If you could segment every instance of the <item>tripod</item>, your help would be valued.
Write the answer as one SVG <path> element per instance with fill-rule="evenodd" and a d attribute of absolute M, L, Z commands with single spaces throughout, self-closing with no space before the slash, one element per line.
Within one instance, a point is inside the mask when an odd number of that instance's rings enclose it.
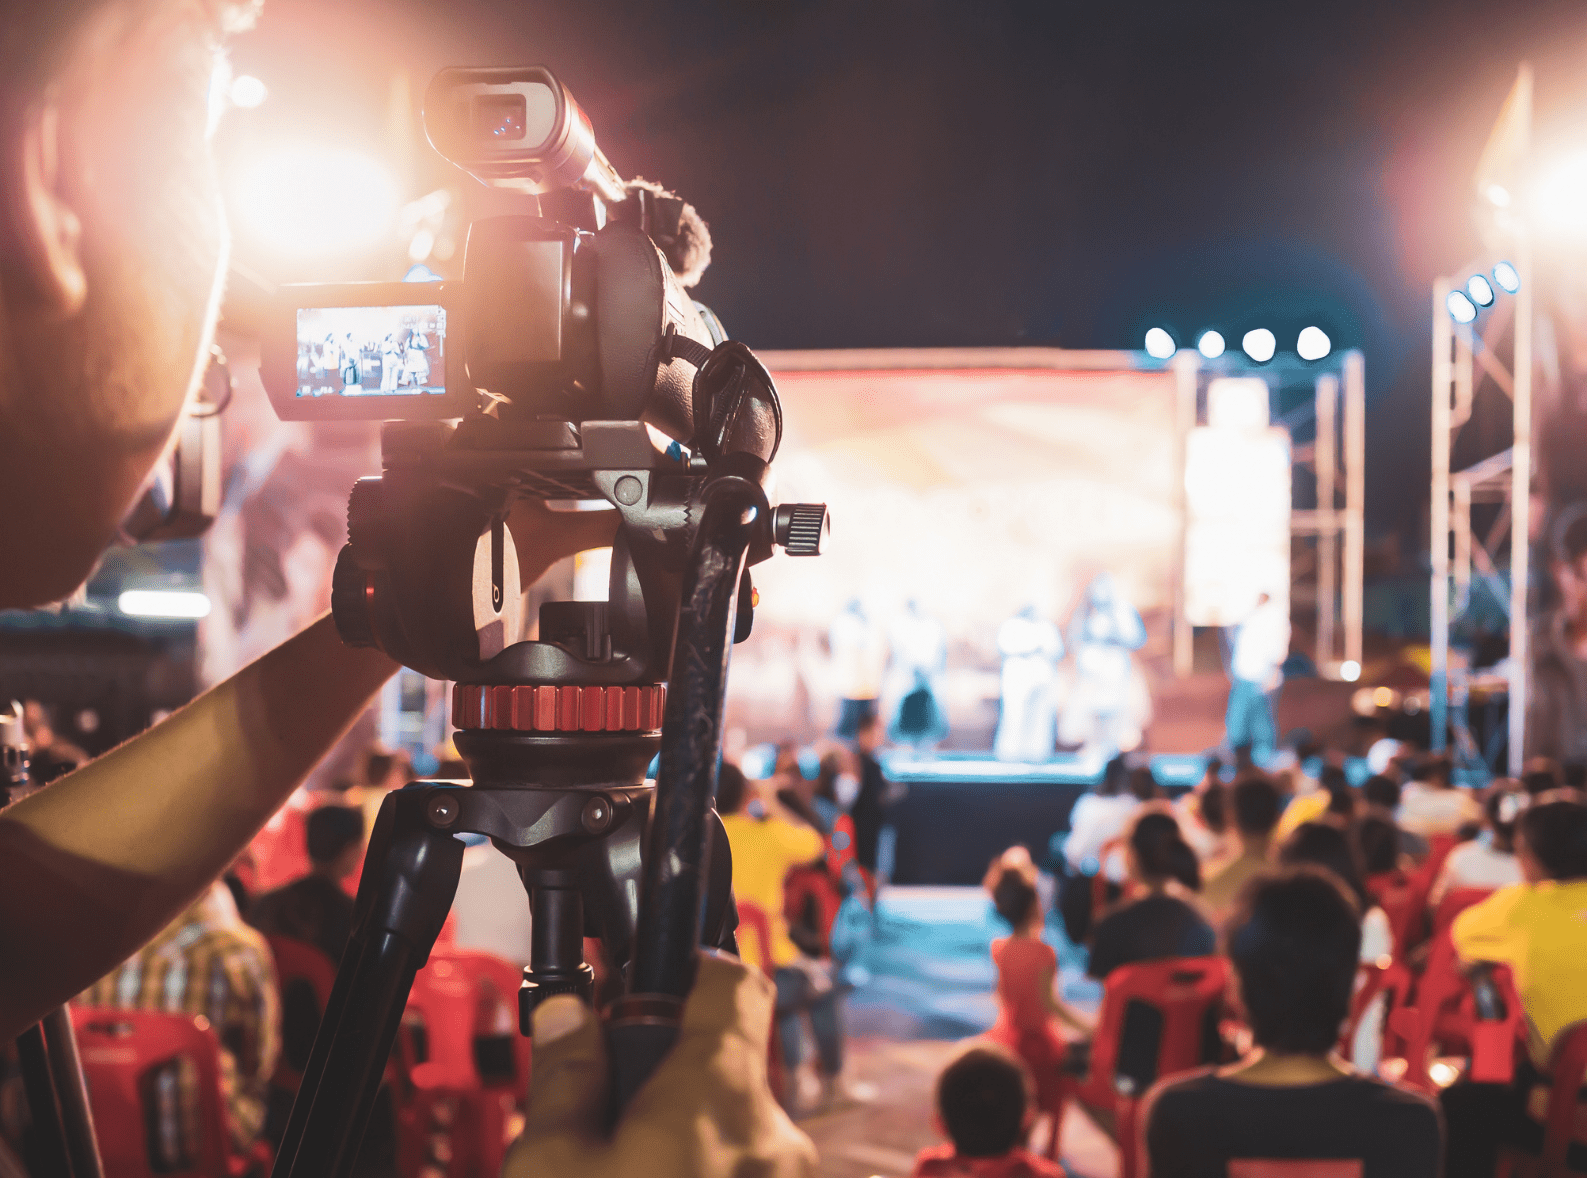
<path fill-rule="evenodd" d="M 825 508 L 780 508 L 774 518 L 758 480 L 728 473 L 709 479 L 701 493 L 699 522 L 682 575 L 669 686 L 533 682 L 458 683 L 453 697 L 457 744 L 474 782 L 419 781 L 386 797 L 376 822 L 357 899 L 356 931 L 345 952 L 276 1162 L 274 1178 L 341 1178 L 351 1172 L 416 972 L 424 963 L 449 911 L 460 874 L 464 846 L 455 834 L 485 834 L 517 863 L 533 912 L 531 959 L 520 995 L 521 1031 L 528 1035 L 532 1009 L 547 996 L 565 992 L 591 998 L 593 972 L 583 959 L 583 936 L 599 936 L 613 966 L 632 961 L 628 992 L 612 1009 L 608 1030 L 618 1107 L 645 1081 L 671 1045 L 692 980 L 696 945 L 735 949 L 730 855 L 712 807 L 720 754 L 724 691 L 732 639 L 748 628 L 746 557 L 755 546 L 803 544 L 799 521 L 817 531 L 808 545 L 815 554 L 825 525 Z M 587 649 L 601 649 L 606 611 L 590 606 L 582 618 Z M 645 781 L 646 767 L 659 748 L 660 766 L 656 784 Z"/>

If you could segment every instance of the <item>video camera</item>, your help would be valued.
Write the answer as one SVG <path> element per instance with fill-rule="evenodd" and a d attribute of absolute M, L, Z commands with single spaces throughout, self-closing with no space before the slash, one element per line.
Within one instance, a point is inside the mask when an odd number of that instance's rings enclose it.
<path fill-rule="evenodd" d="M 684 289 L 703 266 L 705 226 L 683 201 L 653 186 L 624 182 L 597 146 L 589 120 L 548 69 L 445 69 L 426 92 L 424 124 L 435 149 L 483 183 L 531 197 L 540 215 L 495 216 L 470 225 L 462 281 L 285 287 L 261 348 L 262 378 L 284 420 L 382 420 L 383 475 L 355 484 L 332 593 L 336 627 L 350 645 L 374 645 L 426 676 L 454 681 L 454 740 L 473 782 L 423 781 L 388 796 L 377 820 L 358 897 L 358 925 L 334 987 L 278 1158 L 276 1175 L 348 1173 L 416 970 L 426 960 L 455 894 L 465 833 L 484 834 L 516 862 L 534 911 L 532 958 L 519 999 L 524 1033 L 534 1004 L 549 994 L 592 991 L 582 938 L 596 937 L 627 988 L 608 1013 L 613 1070 L 620 1101 L 645 1079 L 673 1039 L 698 945 L 735 946 L 729 851 L 713 807 L 730 644 L 749 635 L 755 597 L 747 567 L 783 547 L 793 555 L 818 555 L 828 528 L 824 505 L 771 505 L 765 489 L 783 428 L 776 388 L 763 365 Z M 618 513 L 607 602 L 546 602 L 530 632 L 508 516 L 520 500 L 602 501 Z M 660 750 L 655 782 L 645 771 Z"/>

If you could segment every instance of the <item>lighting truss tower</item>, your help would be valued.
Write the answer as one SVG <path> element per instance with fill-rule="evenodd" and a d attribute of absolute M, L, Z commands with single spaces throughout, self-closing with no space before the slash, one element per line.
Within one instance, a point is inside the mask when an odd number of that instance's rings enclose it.
<path fill-rule="evenodd" d="M 1498 584 L 1497 559 L 1507 533 L 1510 547 L 1508 715 L 1508 774 L 1519 776 L 1524 757 L 1530 666 L 1528 612 L 1532 454 L 1532 355 L 1534 276 L 1525 217 L 1508 208 L 1509 192 L 1503 201 L 1481 201 L 1483 236 L 1491 248 L 1453 276 L 1438 278 L 1433 289 L 1431 556 L 1431 747 L 1442 752 L 1452 718 L 1461 752 L 1469 753 L 1465 739 L 1466 666 L 1451 667 L 1449 645 L 1452 601 L 1458 614 L 1469 602 L 1473 569 Z M 1512 401 L 1513 447 L 1460 472 L 1451 472 L 1452 443 L 1470 416 L 1474 395 L 1489 381 Z M 1529 150 L 1532 97 L 1531 67 L 1523 64 L 1483 161 L 1502 152 L 1518 174 Z M 1485 320 L 1459 325 L 1452 319 L 1447 299 L 1465 285 L 1465 274 L 1489 274 L 1500 261 L 1511 262 L 1520 281 L 1511 298 L 1502 296 Z M 1474 548 L 1471 517 L 1473 502 L 1502 502 L 1498 523 Z M 1508 328 L 1512 333 L 1512 365 L 1507 369 L 1494 349 Z"/>

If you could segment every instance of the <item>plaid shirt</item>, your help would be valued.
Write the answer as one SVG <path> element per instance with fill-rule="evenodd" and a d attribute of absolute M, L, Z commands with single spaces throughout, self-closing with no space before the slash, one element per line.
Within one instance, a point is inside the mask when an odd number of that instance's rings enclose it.
<path fill-rule="evenodd" d="M 242 922 L 225 884 L 218 883 L 119 969 L 92 985 L 77 1002 L 95 1007 L 177 1012 L 205 1016 L 219 1037 L 221 1074 L 234 1146 L 244 1153 L 258 1137 L 264 1123 L 269 1083 L 279 1057 L 280 1003 L 271 952 L 263 936 Z M 196 1075 L 190 1065 L 177 1073 L 178 1101 L 188 1133 L 197 1132 Z"/>

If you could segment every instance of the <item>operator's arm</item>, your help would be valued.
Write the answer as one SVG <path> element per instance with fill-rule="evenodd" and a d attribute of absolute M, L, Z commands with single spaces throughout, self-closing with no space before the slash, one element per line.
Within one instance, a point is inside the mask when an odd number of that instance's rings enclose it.
<path fill-rule="evenodd" d="M 0 814 L 0 1039 L 9 1039 L 49 1009 L 76 995 L 143 945 L 219 875 L 323 755 L 342 737 L 398 665 L 381 652 L 343 646 L 328 615 L 146 732 Z M 615 512 L 553 513 L 531 502 L 510 518 L 526 585 L 562 556 L 611 542 Z"/>
<path fill-rule="evenodd" d="M 204 694 L 163 723 L 0 813 L 0 860 L 6 867 L 0 891 L 0 1038 L 9 1038 L 53 1006 L 77 994 L 144 944 L 219 875 L 323 754 L 344 734 L 397 665 L 382 653 L 343 646 L 328 616 Z"/>

